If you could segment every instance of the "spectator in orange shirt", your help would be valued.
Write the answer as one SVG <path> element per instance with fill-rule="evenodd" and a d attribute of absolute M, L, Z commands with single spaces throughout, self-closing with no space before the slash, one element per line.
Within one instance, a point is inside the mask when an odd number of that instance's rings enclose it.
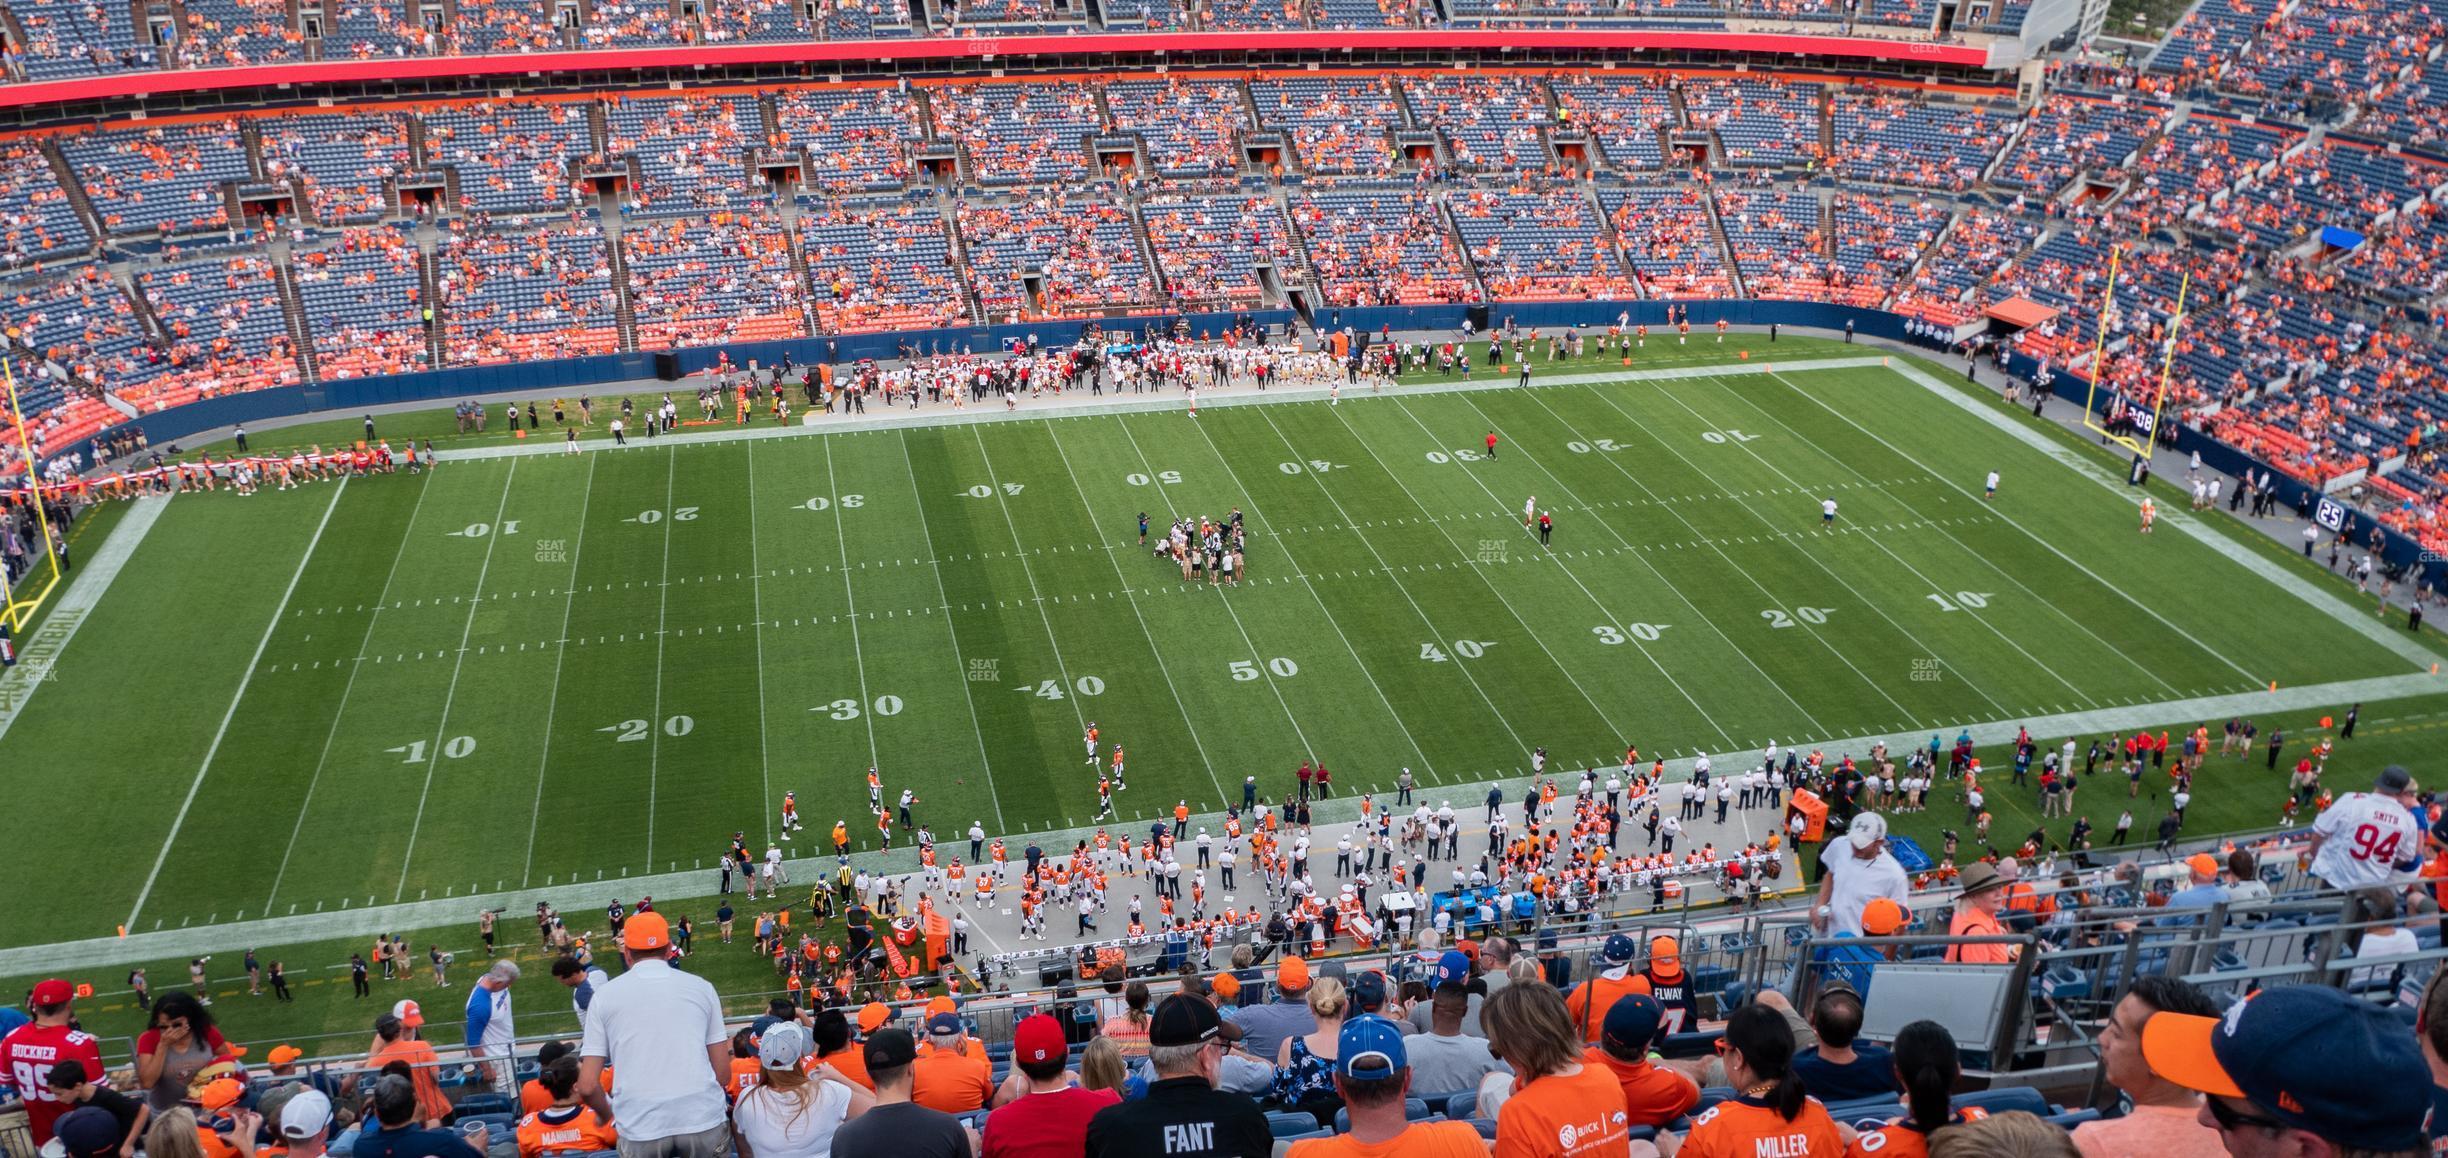
<path fill-rule="evenodd" d="M 1335 1087 L 1349 1115 L 1349 1132 L 1292 1144 L 1286 1158 L 1388 1158 L 1399 1153 L 1406 1158 L 1482 1158 L 1488 1150 L 1475 1128 L 1464 1122 L 1411 1122 L 1406 1119 L 1405 1104 L 1411 1081 L 1401 1025 L 1371 1014 L 1349 1019 L 1339 1032 L 1334 1073 Z"/>
<path fill-rule="evenodd" d="M 985 1107 L 993 1092 L 990 1064 L 969 1056 L 965 1049 L 966 1027 L 957 1013 L 934 1013 L 926 1022 L 932 1051 L 912 1063 L 913 1102 L 947 1114 L 965 1114 Z"/>
<path fill-rule="evenodd" d="M 1598 973 L 1577 987 L 1565 1003 L 1580 1041 L 1593 1044 L 1601 1041 L 1606 1018 L 1619 1000 L 1627 996 L 1652 993 L 1652 985 L 1647 977 L 1632 970 L 1632 963 L 1638 955 L 1637 941 L 1627 935 L 1619 933 L 1610 936 L 1592 962 Z"/>
<path fill-rule="evenodd" d="M 1627 1151 L 1628 1123 L 1622 1088 L 1607 1069 L 1582 1064 L 1583 1042 L 1575 1029 L 1561 993 L 1543 983 L 1516 981 L 1489 997 L 1482 1008 L 1482 1021 L 1491 1049 L 1515 1069 L 1514 1089 L 1498 1108 L 1494 1158 L 1577 1158 L 1582 1155 L 1615 1157 Z"/>
<path fill-rule="evenodd" d="M 541 1083 L 538 1078 L 530 1078 L 522 1085 L 520 1091 L 520 1115 L 532 1114 L 553 1104 L 554 1096 Z M 540 1047 L 536 1056 L 539 1070 L 574 1052 L 574 1045 L 565 1041 L 552 1041 Z"/>
<path fill-rule="evenodd" d="M 394 1062 L 402 1062 L 411 1067 L 410 1077 L 416 1092 L 419 1119 L 429 1128 L 438 1128 L 450 1113 L 450 1106 L 438 1083 L 438 1056 L 432 1046 L 419 1038 L 424 1020 L 417 1003 L 412 1000 L 401 1000 L 388 1012 L 377 1018 L 374 1026 L 376 1038 L 367 1066 L 378 1070 Z"/>
<path fill-rule="evenodd" d="M 555 1158 L 560 1155 L 589 1154 L 618 1148 L 618 1132 L 581 1101 L 575 1091 L 579 1069 L 578 1060 L 564 1055 L 541 1069 L 535 1082 L 553 1098 L 549 1107 L 525 1115 L 517 1125 L 515 1134 L 520 1158 Z"/>
<path fill-rule="evenodd" d="M 2006 900 L 2008 880 L 1989 864 L 1976 861 L 1964 869 L 1961 876 L 1962 888 L 1950 922 L 1949 935 L 1956 937 L 2002 936 L 2006 933 L 1996 916 Z M 1944 954 L 1945 961 L 1961 963 L 2006 964 L 2015 960 L 2020 947 L 2005 943 L 1963 944 L 1949 945 Z"/>
<path fill-rule="evenodd" d="M 1810 1098 L 1791 1066 L 1797 1039 L 1783 1015 L 1770 1006 L 1755 1003 L 1738 1009 L 1726 1025 L 1724 1063 L 1729 1083 L 1741 1092 L 1737 1098 L 1721 1102 L 1698 1116 L 1678 1151 L 1681 1158 L 1750 1158 L 1757 1154 L 1775 1154 L 1783 1158 L 1833 1158 L 1844 1153 L 1850 1136 L 1816 1099 Z"/>
<path fill-rule="evenodd" d="M 1585 1050 L 1584 1062 L 1612 1074 L 1622 1089 L 1630 1126 L 1662 1126 L 1692 1111 L 1701 1096 L 1697 1083 L 1680 1072 L 1652 1063 L 1649 1050 L 1662 1036 L 1665 1009 L 1653 996 L 1634 993 L 1620 997 L 1607 1012 L 1600 1043 Z"/>

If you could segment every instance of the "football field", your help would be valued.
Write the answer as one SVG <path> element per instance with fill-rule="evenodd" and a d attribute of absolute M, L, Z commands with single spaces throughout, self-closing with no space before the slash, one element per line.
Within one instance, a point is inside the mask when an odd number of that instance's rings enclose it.
<path fill-rule="evenodd" d="M 1524 783 L 1536 747 L 1562 765 L 1791 745 L 2421 671 L 2425 662 L 2169 525 L 2139 536 L 2134 500 L 1871 359 L 1835 368 L 1802 364 L 1462 390 L 1411 387 L 1342 399 L 1011 416 L 746 439 L 700 438 L 447 460 L 432 474 L 173 498 L 44 686 L 0 740 L 0 765 L 49 783 L 52 804 L 0 815 L 0 843 L 62 876 L 0 912 L 0 945 L 296 915 L 713 866 L 736 829 L 761 851 L 787 789 L 807 820 L 793 855 L 814 855 L 838 818 L 863 850 L 878 846 L 863 779 L 871 764 L 941 838 L 1089 825 L 1099 806 L 1081 740 L 1091 721 L 1128 755 L 1121 823 L 1239 803 L 1244 776 L 1280 796 L 1302 760 L 1323 761 L 1342 792 L 1388 787 L 1405 766 L 1425 784 Z M 1150 557 L 1136 525 L 1245 515 L 1248 576 L 1226 589 Z M 1555 519 L 1550 545 L 1523 524 L 1531 501 Z"/>

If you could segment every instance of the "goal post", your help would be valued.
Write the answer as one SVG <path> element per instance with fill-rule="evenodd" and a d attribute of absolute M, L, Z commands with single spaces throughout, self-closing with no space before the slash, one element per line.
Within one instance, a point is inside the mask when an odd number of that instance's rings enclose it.
<path fill-rule="evenodd" d="M 53 532 L 41 499 L 38 457 L 23 415 L 14 370 L 14 359 L 0 357 L 0 384 L 4 386 L 18 445 L 14 448 L 22 454 L 26 494 L 32 496 L 38 542 L 29 545 L 28 559 L 39 559 L 17 582 L 9 582 L 4 571 L 0 571 L 0 625 L 5 625 L 10 635 L 21 635 L 35 612 L 54 592 L 62 579 L 57 554 L 49 548 Z"/>

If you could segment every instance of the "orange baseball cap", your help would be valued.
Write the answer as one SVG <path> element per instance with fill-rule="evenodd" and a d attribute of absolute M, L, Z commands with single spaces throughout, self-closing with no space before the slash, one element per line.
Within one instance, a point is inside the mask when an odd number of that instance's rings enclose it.
<path fill-rule="evenodd" d="M 1674 937 L 1662 935 L 1653 938 L 1649 943 L 1652 968 L 1663 973 L 1679 971 L 1679 943 Z"/>
<path fill-rule="evenodd" d="M 925 1011 L 928 1016 L 940 1013 L 957 1013 L 957 1004 L 950 996 L 937 996 L 929 1001 L 925 1007 Z"/>
<path fill-rule="evenodd" d="M 623 947 L 633 951 L 652 951 L 668 948 L 671 942 L 668 922 L 661 914 L 649 911 L 634 914 L 628 918 L 623 927 L 621 937 Z"/>
<path fill-rule="evenodd" d="M 879 1002 L 870 1002 L 859 1009 L 856 1020 L 861 1033 L 871 1033 L 893 1019 L 893 1010 L 889 1006 Z"/>
<path fill-rule="evenodd" d="M 1879 897 L 1869 901 L 1862 912 L 1860 923 L 1865 933 L 1872 936 L 1887 936 L 1893 934 L 1909 923 L 1909 916 L 1901 905 L 1891 898 Z"/>
<path fill-rule="evenodd" d="M 425 1023 L 418 1002 L 404 999 L 395 1004 L 392 1011 L 393 1016 L 399 1018 L 402 1025 L 408 1028 L 419 1028 Z"/>
<path fill-rule="evenodd" d="M 212 1080 L 204 1086 L 196 1098 L 206 1112 L 216 1112 L 237 1103 L 245 1093 L 245 1085 L 235 1078 L 223 1077 Z"/>
<path fill-rule="evenodd" d="M 269 1063 L 276 1066 L 296 1061 L 303 1056 L 303 1051 L 296 1046 L 285 1043 L 272 1048 L 266 1057 Z"/>
<path fill-rule="evenodd" d="M 1303 958 L 1292 956 L 1281 959 L 1276 972 L 1276 984 L 1281 990 L 1292 991 L 1307 989 L 1311 982 L 1309 965 Z"/>
<path fill-rule="evenodd" d="M 1237 999 L 1242 987 L 1241 979 L 1229 972 L 1217 974 L 1211 981 L 1211 988 L 1218 997 L 1227 1000 Z"/>
<path fill-rule="evenodd" d="M 2193 873 L 2206 877 L 2215 877 L 2221 869 L 2219 861 L 2208 852 L 2195 854 L 2187 859 L 2186 863 Z"/>

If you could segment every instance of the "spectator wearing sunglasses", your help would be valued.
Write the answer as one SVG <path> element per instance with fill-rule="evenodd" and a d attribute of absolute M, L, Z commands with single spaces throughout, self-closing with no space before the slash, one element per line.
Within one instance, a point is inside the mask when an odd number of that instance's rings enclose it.
<path fill-rule="evenodd" d="M 2162 1011 L 2143 1026 L 2142 1052 L 2152 1071 L 2205 1096 L 2198 1120 L 2234 1158 L 2289 1155 L 2319 1158 L 2351 1154 L 2361 1158 L 2409 1158 L 2429 1152 L 2425 1129 L 2433 1097 L 2429 1071 L 2415 1042 L 2386 1010 L 2322 986 L 2289 986 L 2266 990 L 2213 1018 Z"/>

